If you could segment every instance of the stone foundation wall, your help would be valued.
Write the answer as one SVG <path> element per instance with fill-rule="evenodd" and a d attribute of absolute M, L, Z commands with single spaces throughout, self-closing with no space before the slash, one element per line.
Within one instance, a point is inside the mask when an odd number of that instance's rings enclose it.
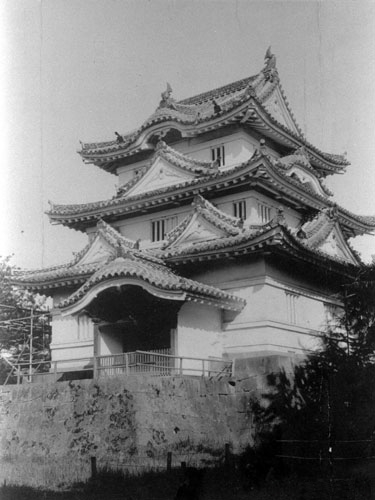
<path fill-rule="evenodd" d="M 87 478 L 90 472 L 90 457 L 95 456 L 99 467 L 120 468 L 134 472 L 150 468 L 161 468 L 166 466 L 167 453 L 172 452 L 173 465 L 179 465 L 182 460 L 200 466 L 222 459 L 225 443 L 230 443 L 232 451 L 236 453 L 252 442 L 252 418 L 250 408 L 250 399 L 259 381 L 256 376 L 234 381 L 181 377 L 160 378 L 141 376 L 111 378 L 98 381 L 84 380 L 42 385 L 40 384 L 2 387 L 0 393 L 0 481 L 51 487 Z"/>

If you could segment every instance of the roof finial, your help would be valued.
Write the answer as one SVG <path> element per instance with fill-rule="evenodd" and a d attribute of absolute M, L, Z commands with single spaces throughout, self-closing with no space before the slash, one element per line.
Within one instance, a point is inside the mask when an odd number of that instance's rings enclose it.
<path fill-rule="evenodd" d="M 116 142 L 119 143 L 123 143 L 124 141 L 123 135 L 122 137 L 118 132 L 114 131 L 116 132 L 114 132 L 116 136 Z"/>
<path fill-rule="evenodd" d="M 265 66 L 262 70 L 264 74 L 267 81 L 269 80 L 272 82 L 275 76 L 277 76 L 276 62 L 276 58 L 274 54 L 272 54 L 271 50 L 271 46 L 269 46 L 266 53 L 265 58 Z"/>
<path fill-rule="evenodd" d="M 159 108 L 168 108 L 175 109 L 175 107 L 173 103 L 174 101 L 172 97 L 171 96 L 172 92 L 172 88 L 170 84 L 167 82 L 167 86 L 165 91 L 161 93 L 161 98 L 162 98 L 159 104 Z"/>
<path fill-rule="evenodd" d="M 221 106 L 219 105 L 215 99 L 214 100 L 213 98 L 212 103 L 214 107 L 214 112 L 215 114 L 219 114 L 222 110 Z"/>

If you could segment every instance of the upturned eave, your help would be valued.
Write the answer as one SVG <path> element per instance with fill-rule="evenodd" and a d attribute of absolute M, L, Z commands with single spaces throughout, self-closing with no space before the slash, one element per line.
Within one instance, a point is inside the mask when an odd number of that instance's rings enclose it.
<path fill-rule="evenodd" d="M 103 148 L 100 152 L 91 151 L 87 153 L 83 150 L 79 152 L 85 162 L 94 164 L 113 173 L 115 163 L 122 159 L 144 152 L 153 150 L 151 139 L 167 129 L 177 129 L 183 138 L 192 138 L 214 130 L 235 124 L 246 125 L 287 148 L 294 149 L 305 147 L 310 155 L 312 163 L 324 175 L 344 172 L 346 166 L 350 164 L 343 156 L 324 153 L 305 139 L 302 135 L 291 130 L 276 120 L 255 97 L 251 96 L 235 107 L 197 122 L 191 122 L 175 117 L 171 117 L 167 115 L 157 116 L 142 126 L 137 133 L 133 135 L 129 143 L 126 147 L 114 142 L 107 149 Z"/>

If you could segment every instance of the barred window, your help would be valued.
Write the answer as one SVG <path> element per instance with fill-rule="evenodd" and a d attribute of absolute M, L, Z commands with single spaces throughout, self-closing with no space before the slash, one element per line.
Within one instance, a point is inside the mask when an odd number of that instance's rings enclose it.
<path fill-rule="evenodd" d="M 160 241 L 164 240 L 166 234 L 174 228 L 177 224 L 178 220 L 177 216 L 170 217 L 155 220 L 151 222 L 151 238 L 152 242 Z"/>
<path fill-rule="evenodd" d="M 225 164 L 225 150 L 224 146 L 219 146 L 211 149 L 212 162 L 213 161 L 217 161 L 219 166 L 224 166 Z"/>
<path fill-rule="evenodd" d="M 262 224 L 264 224 L 268 223 L 271 219 L 271 207 L 268 206 L 262 203 L 258 203 L 258 215 L 260 220 Z"/>
<path fill-rule="evenodd" d="M 285 292 L 286 296 L 286 304 L 287 322 L 291 324 L 297 324 L 298 320 L 297 311 L 297 304 L 299 296 L 298 294 L 291 292 L 286 292 L 288 291 Z"/>
<path fill-rule="evenodd" d="M 246 219 L 246 201 L 244 200 L 236 202 L 233 203 L 233 212 L 234 216 L 244 220 Z"/>

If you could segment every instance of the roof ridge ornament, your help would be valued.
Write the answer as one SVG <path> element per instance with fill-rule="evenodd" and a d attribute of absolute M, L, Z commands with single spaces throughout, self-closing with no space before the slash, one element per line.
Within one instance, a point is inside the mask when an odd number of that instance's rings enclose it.
<path fill-rule="evenodd" d="M 274 78 L 278 77 L 278 74 L 276 66 L 276 57 L 271 51 L 271 46 L 269 46 L 266 53 L 265 58 L 265 66 L 262 70 L 262 71 L 265 76 L 266 81 L 270 81 L 273 82 Z"/>
<path fill-rule="evenodd" d="M 305 146 L 301 146 L 294 150 L 294 155 L 298 155 L 306 157 L 309 161 L 309 155 Z"/>
<path fill-rule="evenodd" d="M 165 108 L 176 109 L 175 105 L 175 101 L 171 96 L 171 95 L 173 91 L 171 86 L 167 81 L 166 85 L 166 89 L 165 91 L 161 93 L 161 98 L 162 98 L 159 104 L 159 109 L 161 108 Z"/>
<path fill-rule="evenodd" d="M 160 139 L 157 143 L 155 149 L 155 151 L 159 151 L 167 148 L 167 146 L 166 142 Z"/>
<path fill-rule="evenodd" d="M 274 217 L 272 222 L 276 224 L 277 225 L 286 226 L 287 224 L 285 216 L 285 212 L 283 207 L 281 206 L 280 205 L 277 209 L 276 214 Z"/>
<path fill-rule="evenodd" d="M 333 220 L 337 220 L 338 216 L 338 208 L 336 203 L 333 203 L 332 205 L 323 209 L 322 208 L 322 212 L 330 219 Z"/>
<path fill-rule="evenodd" d="M 249 82 L 247 86 L 245 87 L 244 94 L 245 99 L 251 98 L 249 97 L 256 98 L 257 96 L 256 91 L 252 83 L 253 82 Z"/>
<path fill-rule="evenodd" d="M 120 144 L 120 143 L 124 143 L 125 141 L 123 136 L 121 135 L 116 131 L 114 133 L 116 136 L 116 142 Z"/>

